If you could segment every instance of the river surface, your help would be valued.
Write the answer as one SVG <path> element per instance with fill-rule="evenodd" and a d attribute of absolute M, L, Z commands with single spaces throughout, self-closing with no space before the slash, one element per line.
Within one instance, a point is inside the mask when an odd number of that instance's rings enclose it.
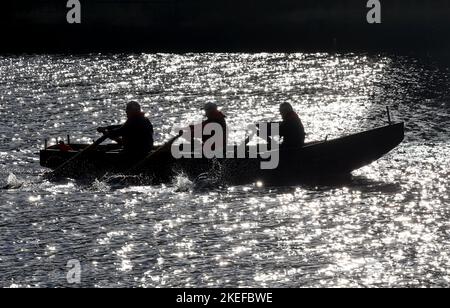
<path fill-rule="evenodd" d="M 96 55 L 81 56 L 41 55 L 0 56 L 0 186 L 9 185 L 9 189 L 0 191 L 0 287 L 69 287 L 67 264 L 72 259 L 81 264 L 81 287 L 396 287 L 417 286 L 450 287 L 450 205 L 449 194 L 450 142 L 450 73 L 448 67 L 432 59 L 407 56 L 352 54 L 198 54 L 176 55 L 166 54 Z M 88 143 L 97 138 L 95 127 L 124 120 L 123 105 L 130 100 L 140 101 L 154 125 L 158 142 L 169 139 L 173 125 L 194 123 L 202 118 L 200 107 L 207 101 L 218 101 L 236 134 L 258 120 L 278 120 L 278 103 L 292 102 L 302 118 L 310 140 L 324 140 L 387 124 L 385 107 L 390 105 L 394 121 L 406 121 L 406 137 L 401 146 L 381 160 L 356 172 L 349 183 L 331 186 L 261 187 L 255 184 L 202 191 L 195 191 L 191 182 L 181 174 L 171 185 L 112 188 L 105 183 L 80 184 L 71 180 L 55 183 L 44 180 L 38 152 L 46 138 L 63 138 L 70 133 L 72 140 Z"/>

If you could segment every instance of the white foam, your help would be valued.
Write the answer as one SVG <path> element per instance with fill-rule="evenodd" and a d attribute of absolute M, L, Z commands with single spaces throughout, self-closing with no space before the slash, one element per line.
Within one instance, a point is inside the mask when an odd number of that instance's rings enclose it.
<path fill-rule="evenodd" d="M 110 191 L 110 186 L 104 182 L 100 181 L 97 179 L 96 179 L 91 186 L 92 190 L 96 191 L 105 192 Z"/>
<path fill-rule="evenodd" d="M 188 192 L 192 189 L 193 185 L 193 184 L 188 178 L 188 177 L 183 174 L 179 174 L 174 180 L 174 186 L 176 187 L 176 191 L 179 192 Z"/>
<path fill-rule="evenodd" d="M 14 173 L 10 173 L 7 178 L 6 183 L 7 181 L 5 188 L 8 189 L 16 189 L 21 187 L 24 183 L 24 182 L 19 180 Z"/>

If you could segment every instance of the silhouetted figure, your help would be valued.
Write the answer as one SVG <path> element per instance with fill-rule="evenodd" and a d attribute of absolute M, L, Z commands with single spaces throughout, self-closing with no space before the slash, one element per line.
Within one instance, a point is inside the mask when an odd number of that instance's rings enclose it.
<path fill-rule="evenodd" d="M 216 132 L 214 132 L 210 135 L 203 133 L 205 127 L 209 124 L 215 123 L 220 125 L 222 129 L 223 135 L 223 148 L 227 147 L 226 146 L 227 134 L 227 130 L 226 117 L 222 112 L 218 110 L 218 106 L 214 103 L 207 103 L 203 108 L 205 112 L 206 120 L 201 123 L 197 125 L 193 125 L 190 127 L 193 135 L 195 128 L 201 125 L 202 133 L 202 142 L 204 143 L 211 138 L 215 136 Z"/>
<path fill-rule="evenodd" d="M 281 145 L 281 149 L 296 148 L 303 147 L 305 142 L 305 130 L 300 118 L 293 108 L 291 104 L 287 103 L 280 104 L 280 113 L 283 120 L 280 124 L 279 130 L 280 136 L 284 139 Z"/>
<path fill-rule="evenodd" d="M 154 139 L 153 138 L 153 127 L 150 121 L 141 110 L 140 105 L 136 102 L 129 102 L 126 107 L 127 121 L 123 125 L 117 126 L 101 127 L 97 130 L 102 133 L 107 134 L 109 138 L 117 142 L 122 145 L 124 149 L 123 154 L 131 159 L 141 159 L 148 155 L 148 154 L 153 148 Z"/>

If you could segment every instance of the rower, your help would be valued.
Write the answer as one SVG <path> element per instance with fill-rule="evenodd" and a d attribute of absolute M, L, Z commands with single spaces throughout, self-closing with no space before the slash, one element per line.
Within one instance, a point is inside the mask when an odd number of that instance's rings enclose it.
<path fill-rule="evenodd" d="M 298 148 L 303 147 L 305 142 L 305 130 L 301 120 L 297 113 L 294 110 L 291 104 L 287 103 L 282 103 L 280 106 L 280 113 L 283 120 L 280 124 L 279 131 L 279 135 L 284 139 L 280 147 L 281 149 L 285 149 Z"/>
<path fill-rule="evenodd" d="M 227 131 L 226 116 L 219 110 L 217 104 L 211 102 L 204 105 L 203 109 L 205 113 L 206 120 L 199 124 L 190 126 L 191 131 L 193 137 L 195 129 L 200 127 L 202 131 L 202 140 L 203 144 L 215 135 L 216 131 L 209 135 L 204 133 L 204 128 L 209 124 L 219 124 L 222 129 L 223 137 L 223 148 L 226 149 Z"/>
<path fill-rule="evenodd" d="M 152 124 L 142 111 L 139 103 L 133 101 L 127 104 L 126 108 L 127 120 L 124 124 L 119 126 L 99 127 L 97 130 L 102 133 L 108 135 L 109 138 L 124 146 L 123 154 L 134 161 L 136 160 L 140 160 L 148 155 L 148 154 L 153 148 L 154 139 L 153 138 L 153 128 Z"/>

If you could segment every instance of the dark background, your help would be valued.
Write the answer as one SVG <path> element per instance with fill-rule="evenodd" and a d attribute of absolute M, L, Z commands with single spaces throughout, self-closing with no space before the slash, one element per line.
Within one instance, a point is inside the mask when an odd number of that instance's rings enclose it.
<path fill-rule="evenodd" d="M 2 31 L 0 52 L 51 52 L 136 51 L 185 52 L 190 51 L 377 51 L 389 50 L 416 51 L 445 50 L 449 47 L 450 27 L 449 19 L 450 1 L 446 0 L 421 1 L 415 0 L 381 0 L 383 24 L 369 25 L 366 20 L 368 9 L 366 0 L 167 0 L 82 0 L 82 25 L 69 25 L 66 21 L 66 0 L 12 0 L 3 5 L 0 23 Z"/>

